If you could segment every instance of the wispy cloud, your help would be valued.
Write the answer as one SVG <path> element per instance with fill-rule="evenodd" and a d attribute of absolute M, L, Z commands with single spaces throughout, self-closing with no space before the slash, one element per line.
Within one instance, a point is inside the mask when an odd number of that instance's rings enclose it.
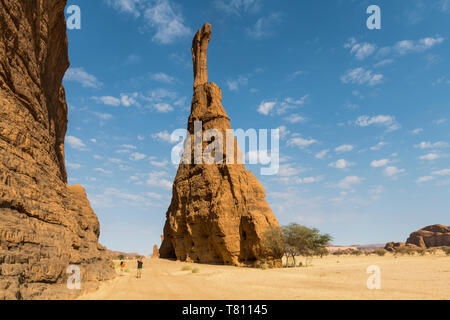
<path fill-rule="evenodd" d="M 93 75 L 88 73 L 81 67 L 77 68 L 69 68 L 66 73 L 64 77 L 64 81 L 76 82 L 82 85 L 83 87 L 90 88 L 98 89 L 102 87 L 104 85 Z"/>
<path fill-rule="evenodd" d="M 106 3 L 121 13 L 129 14 L 136 18 L 142 18 L 146 26 L 153 30 L 154 34 L 152 40 L 161 44 L 169 44 L 179 39 L 192 34 L 191 29 L 185 25 L 184 18 L 178 5 L 169 0 L 157 0 L 153 1 L 143 0 L 106 0 Z"/>
<path fill-rule="evenodd" d="M 247 28 L 247 33 L 251 38 L 259 39 L 271 36 L 274 34 L 274 27 L 281 22 L 281 17 L 282 17 L 281 13 L 272 13 L 266 17 L 262 17 L 257 20 L 256 24 L 251 27 Z"/>
<path fill-rule="evenodd" d="M 362 67 L 349 70 L 341 77 L 341 81 L 346 84 L 352 83 L 353 84 L 357 84 L 361 85 L 366 84 L 370 86 L 374 86 L 382 83 L 384 77 L 383 74 L 375 73 L 371 70 L 367 70 Z"/>
<path fill-rule="evenodd" d="M 375 52 L 377 48 L 375 44 L 365 43 L 358 43 L 355 38 L 350 38 L 348 42 L 344 44 L 344 48 L 346 48 L 350 49 L 350 54 L 354 55 L 358 60 L 363 60 L 371 55 Z"/>
<path fill-rule="evenodd" d="M 378 126 L 382 126 L 386 127 L 388 132 L 393 131 L 400 129 L 400 125 L 396 120 L 394 116 L 386 115 L 380 115 L 369 117 L 371 116 L 363 115 L 365 116 L 361 116 L 356 120 L 355 124 L 360 127 L 366 127 L 374 125 Z"/>
<path fill-rule="evenodd" d="M 259 11 L 261 7 L 261 0 L 214 0 L 213 5 L 219 10 L 228 14 L 241 15 L 241 13 L 249 12 L 254 13 Z"/>

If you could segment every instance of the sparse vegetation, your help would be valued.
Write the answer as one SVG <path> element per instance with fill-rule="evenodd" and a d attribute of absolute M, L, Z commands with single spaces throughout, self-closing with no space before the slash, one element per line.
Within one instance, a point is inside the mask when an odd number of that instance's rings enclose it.
<path fill-rule="evenodd" d="M 126 257 L 122 254 L 121 253 L 118 257 L 119 260 L 124 260 L 125 258 Z"/>
<path fill-rule="evenodd" d="M 192 269 L 192 273 L 195 274 L 200 273 L 200 269 L 197 267 L 196 267 Z"/>
<path fill-rule="evenodd" d="M 188 265 L 184 265 L 186 266 L 183 266 L 181 270 L 184 271 L 188 271 L 192 270 L 192 267 Z"/>
<path fill-rule="evenodd" d="M 448 256 L 450 256 L 450 247 L 442 247 L 442 251 Z"/>
<path fill-rule="evenodd" d="M 387 252 L 387 250 L 383 249 L 377 249 L 373 252 L 379 256 L 385 256 L 385 255 Z"/>
<path fill-rule="evenodd" d="M 268 256 L 276 258 L 286 257 L 286 266 L 289 266 L 289 260 L 292 260 L 292 266 L 297 266 L 296 259 L 297 256 L 301 256 L 305 257 L 305 266 L 308 266 L 308 259 L 312 259 L 313 256 L 321 256 L 325 255 L 326 245 L 328 245 L 332 238 L 329 234 L 320 234 L 319 229 L 312 229 L 293 223 L 286 226 L 279 228 L 274 227 L 269 229 L 264 233 L 263 246 L 268 253 Z"/>

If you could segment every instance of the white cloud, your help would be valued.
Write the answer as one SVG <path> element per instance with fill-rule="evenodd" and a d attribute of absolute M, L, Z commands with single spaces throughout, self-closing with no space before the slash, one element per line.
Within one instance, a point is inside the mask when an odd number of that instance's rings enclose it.
<path fill-rule="evenodd" d="M 232 14 L 239 15 L 243 12 L 258 12 L 261 7 L 261 0 L 214 0 L 213 4 L 220 12 L 224 12 L 228 14 Z"/>
<path fill-rule="evenodd" d="M 329 164 L 330 167 L 333 167 L 339 169 L 345 169 L 355 165 L 355 163 L 347 161 L 348 160 L 342 159 L 340 159 L 335 162 Z"/>
<path fill-rule="evenodd" d="M 154 171 L 150 173 L 146 182 L 148 186 L 163 188 L 167 190 L 171 190 L 172 188 L 172 182 L 167 179 L 167 173 L 163 171 Z"/>
<path fill-rule="evenodd" d="M 307 118 L 304 117 L 297 114 L 293 114 L 285 118 L 284 120 L 293 124 L 307 121 Z"/>
<path fill-rule="evenodd" d="M 439 37 L 427 37 L 416 41 L 410 40 L 403 40 L 396 43 L 393 48 L 396 52 L 402 55 L 407 54 L 413 52 L 421 52 L 430 49 L 436 45 L 440 44 L 444 41 L 443 37 L 437 36 Z"/>
<path fill-rule="evenodd" d="M 370 86 L 374 86 L 379 84 L 381 83 L 383 79 L 383 75 L 381 74 L 374 74 L 372 70 L 365 70 L 364 68 L 360 67 L 358 68 L 349 70 L 342 76 L 341 77 L 341 81 L 346 84 L 350 83 L 355 84 L 366 84 Z"/>
<path fill-rule="evenodd" d="M 353 150 L 355 146 L 347 144 L 346 145 L 342 145 L 336 148 L 335 149 L 336 152 L 340 153 L 349 152 Z"/>
<path fill-rule="evenodd" d="M 160 0 L 153 2 L 154 5 L 146 8 L 144 15 L 148 24 L 156 30 L 153 40 L 162 44 L 167 44 L 172 43 L 176 40 L 192 34 L 192 31 L 184 23 L 184 18 L 180 12 L 175 7 L 171 1 L 167 0 Z"/>
<path fill-rule="evenodd" d="M 266 37 L 273 35 L 273 31 L 274 25 L 279 23 L 281 20 L 281 14 L 279 13 L 272 13 L 268 16 L 259 18 L 254 26 L 247 28 L 247 34 L 251 37 L 257 39 L 263 38 Z"/>
<path fill-rule="evenodd" d="M 97 89 L 102 87 L 103 85 L 95 76 L 88 73 L 82 68 L 69 68 L 66 73 L 64 77 L 65 82 L 66 81 L 77 82 L 79 83 L 84 87 Z"/>
<path fill-rule="evenodd" d="M 102 173 L 108 175 L 112 174 L 112 172 L 108 170 L 102 169 L 104 168 L 95 168 L 94 171 Z"/>
<path fill-rule="evenodd" d="M 106 3 L 114 8 L 120 12 L 132 14 L 133 16 L 138 17 L 140 16 L 139 4 L 142 0 L 106 0 Z"/>
<path fill-rule="evenodd" d="M 376 151 L 380 150 L 389 143 L 383 142 L 379 142 L 378 144 L 370 148 L 372 151 Z"/>
<path fill-rule="evenodd" d="M 146 155 L 136 152 L 135 152 L 130 155 L 130 160 L 137 161 L 138 161 L 142 160 L 146 158 Z"/>
<path fill-rule="evenodd" d="M 299 99 L 295 99 L 290 97 L 286 98 L 280 102 L 274 101 L 265 101 L 261 102 L 258 108 L 258 112 L 263 115 L 276 114 L 280 115 L 284 114 L 289 110 L 297 108 L 305 104 L 309 96 L 308 94 L 303 96 L 303 97 Z M 297 120 L 299 120 L 298 115 L 296 115 Z"/>
<path fill-rule="evenodd" d="M 152 138 L 155 139 L 163 141 L 169 143 L 174 144 L 180 141 L 176 138 L 178 137 L 173 136 L 165 130 L 165 131 L 160 132 L 155 134 L 152 134 Z"/>
<path fill-rule="evenodd" d="M 299 71 L 296 71 L 288 75 L 288 80 L 293 80 L 304 74 L 305 74 L 305 72 L 301 70 L 297 70 Z"/>
<path fill-rule="evenodd" d="M 357 176 L 347 176 L 339 182 L 336 186 L 337 187 L 343 189 L 350 189 L 354 186 L 357 185 L 359 185 L 364 179 Z"/>
<path fill-rule="evenodd" d="M 393 131 L 397 130 L 401 127 L 400 126 L 396 120 L 395 117 L 388 115 L 379 115 L 371 117 L 364 115 L 365 116 L 360 116 L 355 122 L 357 126 L 362 127 L 367 127 L 373 125 L 384 126 L 386 127 L 388 131 Z"/>
<path fill-rule="evenodd" d="M 103 96 L 101 97 L 92 97 L 95 101 L 109 106 L 113 106 L 115 107 L 120 106 L 120 99 L 110 96 Z"/>
<path fill-rule="evenodd" d="M 413 135 L 416 135 L 423 132 L 423 128 L 416 128 L 418 129 L 414 129 L 412 132 Z"/>
<path fill-rule="evenodd" d="M 435 175 L 442 176 L 450 175 L 450 169 L 444 169 L 439 171 L 435 171 L 431 174 Z"/>
<path fill-rule="evenodd" d="M 133 145 L 128 144 L 124 144 L 120 146 L 126 149 L 137 149 L 137 147 Z"/>
<path fill-rule="evenodd" d="M 266 115 L 268 115 L 271 111 L 276 105 L 278 103 L 274 102 L 261 102 L 261 103 L 258 108 L 258 112 L 261 114 Z"/>
<path fill-rule="evenodd" d="M 243 75 L 240 75 L 237 79 L 229 80 L 228 79 L 227 83 L 229 90 L 234 91 L 238 91 L 241 86 L 245 86 L 248 85 L 248 77 Z"/>
<path fill-rule="evenodd" d="M 439 141 L 434 143 L 428 142 L 422 142 L 419 144 L 414 146 L 415 148 L 424 149 L 437 148 L 441 148 L 448 147 L 449 145 L 449 144 L 443 141 Z"/>
<path fill-rule="evenodd" d="M 167 167 L 169 164 L 170 163 L 166 160 L 160 161 L 155 160 L 157 159 L 151 159 L 150 162 L 151 165 L 157 167 Z"/>
<path fill-rule="evenodd" d="M 438 125 L 441 125 L 447 122 L 449 120 L 446 118 L 440 118 L 442 119 L 435 120 L 434 123 Z"/>
<path fill-rule="evenodd" d="M 388 167 L 387 167 L 383 172 L 384 175 L 390 177 L 394 177 L 401 173 L 405 172 L 405 170 L 404 169 L 400 169 L 396 167 L 392 166 Z"/>
<path fill-rule="evenodd" d="M 105 121 L 110 120 L 114 117 L 112 115 L 107 113 L 94 112 L 92 113 L 100 119 Z M 92 141 L 92 140 L 96 140 L 95 139 L 92 139 L 90 140 L 94 143 L 97 141 Z"/>
<path fill-rule="evenodd" d="M 125 107 L 129 107 L 132 105 L 138 105 L 136 99 L 138 95 L 137 93 L 132 93 L 134 94 L 129 95 L 122 93 L 120 94 L 120 98 L 121 104 Z"/>
<path fill-rule="evenodd" d="M 92 99 L 96 101 L 97 103 L 101 103 L 110 106 L 117 107 L 121 105 L 125 107 L 129 107 L 132 105 L 138 105 L 138 103 L 136 99 L 138 95 L 137 93 L 134 93 L 130 95 L 122 93 L 121 93 L 119 98 L 118 98 L 111 96 L 92 97 Z"/>
<path fill-rule="evenodd" d="M 385 59 L 378 62 L 373 65 L 376 68 L 384 67 L 393 63 L 394 63 L 395 60 L 390 58 L 386 59 Z"/>
<path fill-rule="evenodd" d="M 155 73 L 157 74 L 152 74 L 151 77 L 152 80 L 164 83 L 170 84 L 174 82 L 175 82 L 176 79 L 175 78 L 164 73 Z"/>
<path fill-rule="evenodd" d="M 416 181 L 416 183 L 422 183 L 434 180 L 434 177 L 432 176 L 422 176 L 424 177 L 419 177 Z"/>
<path fill-rule="evenodd" d="M 290 146 L 296 146 L 303 149 L 312 145 L 318 143 L 318 141 L 314 139 L 306 139 L 298 137 L 296 137 L 290 139 L 287 144 Z"/>
<path fill-rule="evenodd" d="M 438 154 L 434 153 L 430 153 L 419 157 L 420 160 L 424 160 L 431 161 L 441 158 L 440 157 Z"/>
<path fill-rule="evenodd" d="M 355 56 L 358 60 L 362 60 L 371 55 L 375 52 L 376 48 L 376 45 L 368 43 L 357 43 L 356 39 L 355 38 L 351 38 L 348 43 L 347 43 L 343 46 L 350 49 L 350 53 Z"/>
<path fill-rule="evenodd" d="M 390 161 L 387 159 L 383 159 L 379 160 L 375 160 L 371 162 L 371 166 L 376 168 L 381 167 L 383 167 L 387 165 Z"/>
<path fill-rule="evenodd" d="M 67 144 L 71 147 L 75 149 L 81 150 L 85 150 L 86 146 L 81 139 L 78 138 L 73 136 L 67 136 L 65 140 Z"/>
<path fill-rule="evenodd" d="M 328 153 L 330 151 L 327 149 L 325 150 L 323 150 L 319 152 L 314 156 L 319 159 L 324 159 Z"/>
<path fill-rule="evenodd" d="M 166 103 L 157 103 L 153 105 L 153 106 L 156 111 L 160 113 L 167 113 L 173 111 L 174 109 L 170 104 Z"/>
<path fill-rule="evenodd" d="M 74 170 L 80 169 L 82 166 L 79 164 L 68 162 L 67 163 L 67 167 Z"/>

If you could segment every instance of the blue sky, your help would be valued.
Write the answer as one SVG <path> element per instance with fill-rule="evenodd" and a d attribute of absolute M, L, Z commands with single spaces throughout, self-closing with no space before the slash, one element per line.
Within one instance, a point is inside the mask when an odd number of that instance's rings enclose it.
<path fill-rule="evenodd" d="M 83 184 L 101 224 L 101 242 L 111 249 L 150 254 L 154 243 L 159 244 L 166 213 L 171 197 L 171 184 L 178 168 L 170 163 L 172 144 L 170 134 L 173 130 L 186 127 L 192 93 L 193 74 L 190 49 L 193 35 L 207 21 L 214 26 L 208 54 L 209 81 L 217 83 L 223 92 L 223 103 L 234 129 L 281 129 L 280 172 L 273 176 L 260 176 L 257 165 L 247 165 L 265 187 L 269 204 L 281 223 L 297 222 L 332 234 L 336 244 L 382 243 L 388 241 L 404 241 L 410 232 L 429 224 L 450 224 L 450 0 L 416 1 L 284 1 L 250 0 L 181 1 L 167 0 L 69 0 L 67 5 L 76 4 L 81 8 L 82 30 L 68 30 L 70 66 L 64 81 L 69 109 L 69 125 L 66 141 L 66 158 L 70 184 Z M 381 7 L 382 30 L 368 30 L 366 9 L 372 3 Z"/>

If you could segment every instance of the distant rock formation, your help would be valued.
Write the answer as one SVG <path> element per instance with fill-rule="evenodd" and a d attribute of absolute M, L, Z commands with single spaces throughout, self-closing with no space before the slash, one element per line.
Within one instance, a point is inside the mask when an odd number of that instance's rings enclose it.
<path fill-rule="evenodd" d="M 91 207 L 84 190 L 81 186 L 68 187 L 64 156 L 64 142 L 67 126 L 67 107 L 62 80 L 65 72 L 69 65 L 66 27 L 64 13 L 66 0 L 1 0 L 0 6 L 0 299 L 63 299 L 76 296 L 81 291 L 68 289 L 66 283 L 68 265 L 77 265 L 81 268 L 82 289 L 97 285 L 98 280 L 111 279 L 114 275 L 114 267 L 105 250 L 98 242 L 100 231 L 99 222 Z"/>
<path fill-rule="evenodd" d="M 164 229 L 164 239 L 160 249 L 161 258 L 168 258 L 203 263 L 238 265 L 254 265 L 259 263 L 261 259 L 268 258 L 269 253 L 264 251 L 261 245 L 262 234 L 270 226 L 278 226 L 277 220 L 265 199 L 265 190 L 252 173 L 246 170 L 243 164 L 236 164 L 241 155 L 239 150 L 234 150 L 233 165 L 223 157 L 223 164 L 196 164 L 194 127 L 196 122 L 202 121 L 202 136 L 208 129 L 216 129 L 226 138 L 226 130 L 231 129 L 230 120 L 221 103 L 223 93 L 215 83 L 208 83 L 207 58 L 207 50 L 211 35 L 211 25 L 207 23 L 196 33 L 192 47 L 194 74 L 194 92 L 188 126 L 189 135 L 187 139 L 184 152 L 173 186 L 173 197 L 166 215 L 166 223 Z M 221 156 L 225 155 L 226 145 L 232 143 L 237 146 L 236 138 L 232 137 L 223 142 L 223 152 Z M 213 140 L 200 142 L 203 150 L 209 146 Z M 272 259 L 278 263 L 278 259 Z"/>
<path fill-rule="evenodd" d="M 158 259 L 160 256 L 159 249 L 157 245 L 154 245 L 153 250 L 153 252 L 151 258 L 156 259 Z"/>
<path fill-rule="evenodd" d="M 435 225 L 431 225 L 412 233 L 407 240 L 405 244 L 410 244 L 415 245 L 422 248 L 436 247 L 445 246 L 450 246 L 450 226 L 441 225 L 437 224 Z"/>
<path fill-rule="evenodd" d="M 448 226 L 436 224 L 437 225 L 431 225 L 410 234 L 409 238 L 407 239 L 406 243 L 400 242 L 390 242 L 386 243 L 385 248 L 387 251 L 394 252 L 406 248 L 416 249 L 423 248 L 437 247 L 450 246 L 450 227 Z"/>

